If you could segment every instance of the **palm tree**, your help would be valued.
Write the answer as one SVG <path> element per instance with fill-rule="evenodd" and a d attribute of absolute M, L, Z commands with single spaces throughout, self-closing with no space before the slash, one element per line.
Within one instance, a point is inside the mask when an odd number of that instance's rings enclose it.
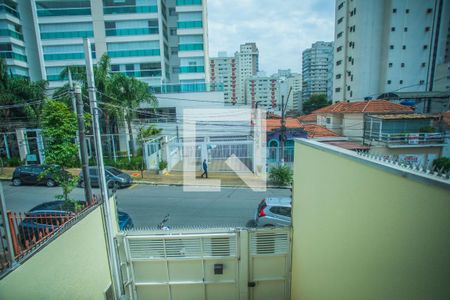
<path fill-rule="evenodd" d="M 114 98 L 118 100 L 118 104 L 126 110 L 124 113 L 124 118 L 127 122 L 128 132 L 130 140 L 130 149 L 133 154 L 136 154 L 135 141 L 133 135 L 131 123 L 136 113 L 137 109 L 139 109 L 141 103 L 148 103 L 155 107 L 157 106 L 157 98 L 150 92 L 147 84 L 132 77 L 127 77 L 126 75 L 119 73 L 115 73 L 112 77 L 110 90 Z"/>

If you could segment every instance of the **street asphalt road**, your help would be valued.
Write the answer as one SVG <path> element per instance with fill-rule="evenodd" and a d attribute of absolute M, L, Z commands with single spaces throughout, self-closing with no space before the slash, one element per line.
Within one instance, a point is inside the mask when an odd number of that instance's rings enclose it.
<path fill-rule="evenodd" d="M 136 227 L 154 227 L 163 219 L 166 214 L 171 214 L 167 225 L 172 227 L 197 226 L 244 226 L 253 218 L 257 206 L 262 198 L 272 196 L 290 196 L 290 189 L 269 189 L 265 192 L 256 192 L 246 188 L 222 188 L 220 192 L 184 192 L 182 186 L 154 186 L 142 184 L 119 190 L 117 196 L 119 209 L 126 212 L 131 216 Z M 5 196 L 7 209 L 17 212 L 25 212 L 39 204 L 54 200 L 54 196 L 61 193 L 61 187 L 49 188 L 45 186 L 23 186 L 17 187 L 11 186 L 9 182 L 2 181 Z M 80 188 L 75 188 L 70 197 L 81 200 L 85 192 Z M 99 190 L 95 188 L 94 193 L 100 194 Z"/>

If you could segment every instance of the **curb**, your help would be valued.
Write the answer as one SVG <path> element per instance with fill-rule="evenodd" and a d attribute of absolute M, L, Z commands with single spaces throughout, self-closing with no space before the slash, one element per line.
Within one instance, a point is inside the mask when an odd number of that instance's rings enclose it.
<path fill-rule="evenodd" d="M 184 186 L 184 184 L 182 183 L 171 183 L 155 182 L 143 180 L 139 180 L 137 181 L 133 181 L 133 184 L 138 184 L 156 186 Z M 224 185 L 220 185 L 220 187 L 227 188 L 249 188 L 248 186 L 244 185 L 236 185 L 222 184 Z M 268 185 L 270 186 L 266 186 L 266 188 L 275 189 L 289 189 L 292 187 L 286 187 L 274 186 Z M 11 181 L 11 179 L 10 178 L 0 177 L 0 181 Z M 209 186 L 205 185 L 203 186 L 207 187 Z"/>
<path fill-rule="evenodd" d="M 184 184 L 180 183 L 168 183 L 154 182 L 142 180 L 143 181 L 139 180 L 140 181 L 133 181 L 133 184 L 139 184 L 157 186 L 184 186 Z M 221 187 L 234 188 L 249 188 L 248 186 L 244 185 L 235 185 L 223 184 L 219 186 Z M 275 189 L 289 189 L 292 187 L 288 186 L 286 187 L 274 186 L 268 185 L 270 186 L 266 186 L 266 188 Z M 206 185 L 201 185 L 206 187 L 208 186 Z"/>

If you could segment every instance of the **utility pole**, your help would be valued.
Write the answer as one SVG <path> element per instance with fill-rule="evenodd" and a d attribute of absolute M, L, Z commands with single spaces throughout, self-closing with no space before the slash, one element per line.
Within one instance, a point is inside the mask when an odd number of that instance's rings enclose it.
<path fill-rule="evenodd" d="M 83 104 L 81 92 L 81 87 L 78 85 L 76 85 L 74 91 L 77 107 L 78 132 L 81 158 L 83 178 L 84 188 L 86 201 L 90 204 L 92 200 L 92 194 L 91 183 L 89 173 L 89 164 L 85 134 L 85 130 L 83 110 Z"/>
<path fill-rule="evenodd" d="M 77 109 L 75 96 L 74 93 L 74 89 L 72 77 L 71 71 L 69 66 L 68 68 L 68 76 L 70 91 L 72 106 L 74 112 L 76 113 Z"/>
<path fill-rule="evenodd" d="M 281 98 L 281 119 L 280 138 L 280 161 L 282 166 L 284 165 L 285 151 L 285 132 L 286 128 L 285 126 L 286 122 L 285 119 L 284 100 L 284 95 L 282 95 Z"/>
<path fill-rule="evenodd" d="M 77 111 L 77 108 L 75 96 L 74 91 L 74 87 L 70 67 L 68 67 L 68 78 L 70 91 L 70 95 L 72 104 L 73 111 L 76 115 Z M 80 147 L 78 147 L 78 152 L 80 160 L 82 159 L 82 155 Z M 80 140 L 78 131 L 76 134 L 76 139 L 78 143 Z"/>
<path fill-rule="evenodd" d="M 285 149 L 286 133 L 285 135 L 286 129 L 286 114 L 287 102 L 288 104 L 290 94 L 292 90 L 292 86 L 289 90 L 288 97 L 287 95 L 286 104 L 284 101 L 284 95 L 281 96 L 281 122 L 280 137 L 280 141 L 281 145 L 280 150 L 281 151 L 280 156 L 281 165 L 284 165 L 285 159 Z"/>
<path fill-rule="evenodd" d="M 84 52 L 86 63 L 87 79 L 90 103 L 90 108 L 92 116 L 93 132 L 95 143 L 96 154 L 98 166 L 99 184 L 103 201 L 103 208 L 106 224 L 106 233 L 108 248 L 110 270 L 112 277 L 112 284 L 114 291 L 115 298 L 118 299 L 122 298 L 123 294 L 122 284 L 120 280 L 120 269 L 118 263 L 118 254 L 115 245 L 113 221 L 111 214 L 111 209 L 110 202 L 108 198 L 108 188 L 105 175 L 105 171 L 103 159 L 103 154 L 101 140 L 99 120 L 99 110 L 97 104 L 95 83 L 94 79 L 93 68 L 91 53 L 91 44 L 88 38 L 83 39 L 84 45 Z"/>

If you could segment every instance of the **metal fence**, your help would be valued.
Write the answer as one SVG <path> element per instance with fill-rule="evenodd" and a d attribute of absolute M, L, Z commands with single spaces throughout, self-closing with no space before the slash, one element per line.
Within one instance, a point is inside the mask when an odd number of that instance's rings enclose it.
<path fill-rule="evenodd" d="M 98 204 L 97 197 L 94 197 L 90 203 L 85 202 L 81 202 L 75 211 L 65 210 L 52 211 L 52 210 L 45 211 L 27 212 L 23 213 L 21 212 L 1 211 L 8 226 L 2 226 L 2 238 L 0 244 L 0 274 L 12 266 L 16 260 L 19 260 L 36 251 L 50 239 L 63 231 L 69 225 L 77 220 L 81 216 L 85 214 Z M 11 247 L 8 247 L 7 238 L 9 237 L 11 241 Z"/>

